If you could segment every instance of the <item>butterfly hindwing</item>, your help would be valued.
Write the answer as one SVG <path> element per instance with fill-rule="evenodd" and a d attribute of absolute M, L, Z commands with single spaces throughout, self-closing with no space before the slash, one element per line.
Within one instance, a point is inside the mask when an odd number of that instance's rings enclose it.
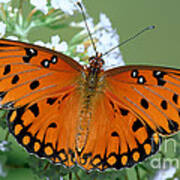
<path fill-rule="evenodd" d="M 56 96 L 47 97 L 37 102 L 28 104 L 20 108 L 14 110 L 10 110 L 7 118 L 10 131 L 15 137 L 18 142 L 29 152 L 37 155 L 37 156 L 46 158 L 50 160 L 54 163 L 61 164 L 65 165 L 67 167 L 71 167 L 75 164 L 76 160 L 75 153 L 75 139 L 77 131 L 76 131 L 78 123 L 78 118 L 80 106 L 80 94 L 76 92 L 74 88 L 70 88 Z M 73 105 L 76 104 L 76 106 Z M 68 110 L 71 109 L 71 111 Z"/>
<path fill-rule="evenodd" d="M 23 106 L 28 103 L 40 98 L 44 96 L 48 96 L 60 90 L 73 84 L 80 75 L 82 68 L 79 64 L 70 58 L 60 53 L 37 46 L 19 42 L 7 40 L 0 40 L 0 97 L 1 101 L 0 104 L 2 108 L 9 109 L 18 107 Z"/>
<path fill-rule="evenodd" d="M 99 94 L 95 100 L 93 105 L 91 122 L 89 128 L 89 133 L 87 142 L 83 151 L 78 158 L 77 162 L 81 166 L 88 170 L 96 169 L 103 170 L 110 168 L 121 169 L 126 167 L 130 167 L 137 163 L 142 161 L 151 155 L 157 152 L 161 143 L 161 138 L 145 123 L 143 123 L 142 119 L 138 115 L 122 104 L 122 102 L 115 99 L 113 95 L 106 90 L 104 94 Z"/>

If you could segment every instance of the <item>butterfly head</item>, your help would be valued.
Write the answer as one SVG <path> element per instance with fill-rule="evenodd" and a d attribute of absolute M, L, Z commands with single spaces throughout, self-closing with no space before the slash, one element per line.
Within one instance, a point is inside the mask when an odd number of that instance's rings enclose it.
<path fill-rule="evenodd" d="M 104 61 L 102 58 L 102 54 L 101 53 L 97 53 L 96 56 L 93 56 L 89 58 L 89 61 L 90 69 L 97 69 L 98 71 L 102 70 L 102 68 L 105 62 Z"/>

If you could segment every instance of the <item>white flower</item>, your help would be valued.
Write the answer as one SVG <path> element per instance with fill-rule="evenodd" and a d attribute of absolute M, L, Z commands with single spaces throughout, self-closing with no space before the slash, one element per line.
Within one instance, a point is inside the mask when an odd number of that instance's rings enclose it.
<path fill-rule="evenodd" d="M 4 152 L 8 150 L 8 148 L 6 147 L 8 143 L 7 141 L 1 141 L 0 144 L 0 151 L 3 151 Z"/>
<path fill-rule="evenodd" d="M 56 46 L 60 41 L 60 37 L 57 35 L 55 35 L 51 37 L 52 46 Z"/>
<path fill-rule="evenodd" d="M 84 29 L 81 33 L 81 34 L 86 33 L 87 33 L 87 28 L 86 30 L 85 22 L 83 21 L 82 21 L 78 23 L 74 22 L 73 21 L 70 25 L 73 27 L 85 28 Z M 86 21 L 87 21 L 88 27 L 91 33 L 93 33 L 95 29 L 93 21 L 93 18 L 89 17 L 87 17 Z"/>
<path fill-rule="evenodd" d="M 100 21 L 98 25 L 101 27 L 102 27 L 109 28 L 107 27 L 111 28 L 111 23 L 108 17 L 103 13 L 101 13 L 100 16 Z"/>
<path fill-rule="evenodd" d="M 176 168 L 175 167 L 171 167 L 167 169 L 163 169 L 159 170 L 154 178 L 154 180 L 165 180 L 169 178 L 172 178 L 174 175 L 176 171 Z"/>
<path fill-rule="evenodd" d="M 78 63 L 80 61 L 80 57 L 74 57 L 73 59 L 77 61 Z"/>
<path fill-rule="evenodd" d="M 63 11 L 65 13 L 70 14 L 68 15 L 73 15 L 74 13 L 74 11 L 79 10 L 79 9 L 76 4 L 77 0 L 51 0 L 51 6 L 55 9 L 59 9 Z"/>
<path fill-rule="evenodd" d="M 7 173 L 3 171 L 3 167 L 1 163 L 0 164 L 0 176 L 2 177 L 6 177 L 7 175 Z"/>
<path fill-rule="evenodd" d="M 52 48 L 58 51 L 63 52 L 67 51 L 68 47 L 67 43 L 64 41 L 63 40 L 60 44 L 60 37 L 57 35 L 53 36 L 52 35 L 51 40 Z"/>
<path fill-rule="evenodd" d="M 76 52 L 81 53 L 83 53 L 85 50 L 85 48 L 83 44 L 79 44 L 78 46 L 77 44 Z"/>
<path fill-rule="evenodd" d="M 59 44 L 57 46 L 56 44 L 55 50 L 62 52 L 66 52 L 68 50 L 68 46 L 67 42 L 63 41 Z"/>
<path fill-rule="evenodd" d="M 49 13 L 48 12 L 47 1 L 45 0 L 32 0 L 30 1 L 32 5 L 34 5 L 36 9 L 41 11 L 45 14 Z"/>
<path fill-rule="evenodd" d="M 89 46 L 87 50 L 87 54 L 89 57 L 94 56 L 95 56 L 95 52 L 93 46 L 91 46 L 93 45 Z"/>
<path fill-rule="evenodd" d="M 1 20 L 0 25 L 0 38 L 1 38 L 5 35 L 6 29 L 6 24 L 4 24 Z"/>
<path fill-rule="evenodd" d="M 115 30 L 112 28 L 110 20 L 107 18 L 105 14 L 100 14 L 100 21 L 95 28 L 99 29 L 95 31 L 96 32 L 92 34 L 93 39 L 95 39 L 97 40 L 96 45 L 97 51 L 103 54 L 110 50 L 112 48 L 118 45 L 119 43 L 119 37 Z M 124 65 L 124 60 L 123 62 L 122 56 L 118 47 L 116 49 L 112 51 L 108 54 L 102 57 L 105 61 L 105 65 L 104 68 L 107 69 L 117 66 L 121 66 Z M 95 56 L 95 52 L 92 46 L 92 44 L 89 48 L 88 46 L 88 56 Z"/>
<path fill-rule="evenodd" d="M 18 39 L 18 37 L 14 36 L 10 36 L 6 37 L 6 39 L 13 40 L 17 41 Z"/>
<path fill-rule="evenodd" d="M 66 42 L 64 41 L 60 42 L 60 37 L 57 35 L 51 37 L 51 42 L 45 43 L 41 41 L 36 41 L 34 44 L 44 47 L 48 48 L 53 49 L 60 52 L 66 52 L 68 50 L 68 46 Z"/>
<path fill-rule="evenodd" d="M 19 11 L 18 8 L 14 8 L 14 13 L 17 13 Z"/>
<path fill-rule="evenodd" d="M 37 40 L 39 41 L 34 42 L 34 44 L 39 46 L 46 47 L 46 45 L 43 41 Z"/>
<path fill-rule="evenodd" d="M 0 3 L 7 3 L 11 1 L 12 0 L 0 0 Z"/>
<path fill-rule="evenodd" d="M 9 17 L 13 18 L 14 16 L 14 15 L 11 11 L 9 14 Z"/>
<path fill-rule="evenodd" d="M 8 11 L 12 11 L 12 6 L 8 6 Z"/>

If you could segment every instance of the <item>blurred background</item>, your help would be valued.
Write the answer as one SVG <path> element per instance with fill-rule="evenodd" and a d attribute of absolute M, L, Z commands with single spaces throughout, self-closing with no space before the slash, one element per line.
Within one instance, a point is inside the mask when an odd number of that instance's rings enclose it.
<path fill-rule="evenodd" d="M 155 29 L 147 32 L 120 48 L 123 58 L 126 64 L 142 64 L 157 65 L 178 68 L 180 67 L 180 9 L 180 0 L 153 0 L 149 1 L 145 0 L 137 0 L 133 1 L 127 0 L 84 0 L 83 2 L 89 15 L 93 18 L 95 22 L 99 22 L 99 15 L 101 12 L 105 13 L 112 23 L 113 28 L 116 29 L 120 37 L 121 42 L 149 25 L 156 25 Z M 36 172 L 36 168 L 40 167 L 42 162 L 37 161 L 34 157 L 29 158 L 29 154 L 21 147 L 18 144 L 10 134 L 8 141 L 12 143 L 11 150 L 6 152 L 0 152 L 0 173 L 4 172 L 8 175 L 5 177 L 0 176 L 0 180 L 18 180 L 49 179 L 37 176 L 36 173 L 41 175 L 40 171 Z M 114 171 L 111 173 L 103 173 L 106 175 L 101 174 L 89 176 L 80 170 L 74 170 L 78 172 L 81 179 L 85 178 L 86 179 L 120 179 L 154 179 L 155 176 L 162 180 L 162 176 L 157 176 L 158 172 L 163 173 L 163 171 L 161 172 L 162 166 L 158 168 L 148 171 L 149 166 L 148 163 L 153 162 L 149 160 L 144 163 L 140 164 L 138 170 L 134 167 L 125 171 Z M 32 29 L 30 34 L 27 37 L 33 41 L 41 39 L 47 42 L 52 34 L 59 34 L 62 39 L 68 42 L 77 31 L 67 28 L 63 28 L 62 30 L 56 29 L 51 29 L 47 27 L 41 27 L 37 29 Z M 180 164 L 178 153 L 179 155 L 180 152 L 178 148 L 179 144 L 179 134 L 173 137 L 177 141 L 176 152 L 174 148 L 174 141 L 170 142 L 166 150 L 163 143 L 161 154 L 160 152 L 153 158 L 161 159 L 167 157 L 179 159 L 178 160 Z M 0 128 L 0 140 L 4 139 L 7 133 L 7 129 Z M 175 169 L 177 175 L 176 178 L 180 177 L 180 171 L 178 167 L 176 167 L 176 163 L 172 164 Z M 55 171 L 47 171 L 47 178 L 49 174 L 52 174 L 58 171 L 59 166 Z M 71 18 L 71 19 L 80 20 L 81 16 L 79 15 Z M 25 3 L 22 8 L 29 8 Z M 79 179 L 74 174 L 72 179 Z M 68 175 L 64 179 L 69 179 L 72 177 Z M 174 172 L 174 169 L 170 169 L 170 173 Z M 140 178 L 137 174 L 138 171 L 140 174 Z M 19 1 L 14 1 L 15 5 Z M 31 161 L 31 166 L 29 165 L 29 161 Z M 53 178 L 57 180 L 57 177 Z"/>
<path fill-rule="evenodd" d="M 100 12 L 104 12 L 110 19 L 112 23 L 114 28 L 116 28 L 119 35 L 121 41 L 125 40 L 131 35 L 137 32 L 147 26 L 151 25 L 155 25 L 156 29 L 153 30 L 146 33 L 122 47 L 120 48 L 123 56 L 124 61 L 128 64 L 146 64 L 161 65 L 175 67 L 180 67 L 180 11 L 179 9 L 180 5 L 180 1 L 176 0 L 171 1 L 167 0 L 150 0 L 152 1 L 144 0 L 137 0 L 133 1 L 129 0 L 89 0 L 85 0 L 84 3 L 90 15 L 96 19 L 98 18 Z"/>

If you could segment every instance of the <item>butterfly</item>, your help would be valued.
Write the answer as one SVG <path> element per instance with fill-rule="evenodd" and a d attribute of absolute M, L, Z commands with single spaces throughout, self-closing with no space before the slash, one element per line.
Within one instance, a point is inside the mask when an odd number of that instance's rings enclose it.
<path fill-rule="evenodd" d="M 114 68 L 104 71 L 103 68 L 104 61 L 100 53 L 89 59 L 89 67 L 85 68 L 71 58 L 61 53 L 41 47 L 25 43 L 8 40 L 0 40 L 0 108 L 9 110 L 7 118 L 9 129 L 16 139 L 28 152 L 47 159 L 56 164 L 60 164 L 68 167 L 72 167 L 76 164 L 88 171 L 96 169 L 103 171 L 109 168 L 121 169 L 122 168 L 131 167 L 157 152 L 162 141 L 162 137 L 176 133 L 180 128 L 180 70 L 164 67 L 133 65 Z"/>

